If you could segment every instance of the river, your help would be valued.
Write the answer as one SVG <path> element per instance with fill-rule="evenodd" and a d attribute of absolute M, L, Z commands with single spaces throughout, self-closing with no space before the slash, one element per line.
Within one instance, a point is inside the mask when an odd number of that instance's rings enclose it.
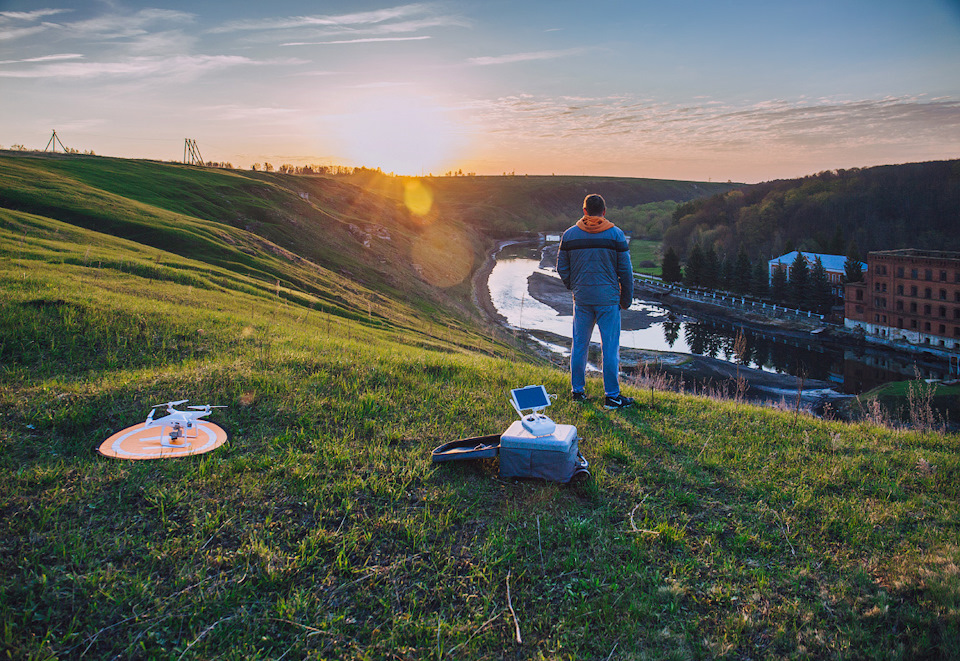
<path fill-rule="evenodd" d="M 631 308 L 623 313 L 622 348 L 681 354 L 705 358 L 699 362 L 744 367 L 762 374 L 791 377 L 790 384 L 800 376 L 816 388 L 819 396 L 846 396 L 858 394 L 886 382 L 914 378 L 918 372 L 923 378 L 947 378 L 947 369 L 934 363 L 928 364 L 913 357 L 866 347 L 847 347 L 820 341 L 814 337 L 790 336 L 739 329 L 735 324 L 701 321 L 680 310 L 671 310 L 656 302 L 636 298 Z M 555 271 L 552 258 L 543 259 L 542 246 L 526 243 L 505 245 L 498 253 L 488 283 L 491 301 L 508 326 L 527 331 L 539 331 L 557 337 L 555 342 L 531 337 L 549 350 L 568 356 L 572 324 L 572 300 Z M 737 344 L 737 334 L 742 332 L 744 340 Z M 593 341 L 599 343 L 599 332 L 595 331 Z M 781 391 L 786 389 L 787 381 L 782 379 Z"/>

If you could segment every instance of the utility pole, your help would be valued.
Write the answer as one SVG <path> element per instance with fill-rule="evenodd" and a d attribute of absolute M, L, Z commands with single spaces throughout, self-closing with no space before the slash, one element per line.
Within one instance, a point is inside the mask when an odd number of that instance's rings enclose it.
<path fill-rule="evenodd" d="M 191 165 L 198 165 L 203 166 L 204 162 L 200 153 L 196 142 L 194 139 L 186 138 L 184 148 L 184 158 L 183 163 Z"/>
<path fill-rule="evenodd" d="M 62 150 L 66 154 L 67 150 L 62 143 L 56 133 L 55 128 L 52 132 L 52 135 L 45 148 L 44 151 L 45 152 L 52 147 L 53 153 L 56 153 L 56 145 L 59 143 Z"/>

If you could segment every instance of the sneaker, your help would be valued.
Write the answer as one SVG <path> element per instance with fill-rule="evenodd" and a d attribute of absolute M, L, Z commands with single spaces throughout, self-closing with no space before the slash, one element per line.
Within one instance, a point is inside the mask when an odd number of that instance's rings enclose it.
<path fill-rule="evenodd" d="M 636 402 L 633 398 L 625 396 L 621 394 L 615 397 L 606 396 L 604 402 L 604 407 L 609 410 L 626 408 L 631 406 Z"/>
<path fill-rule="evenodd" d="M 583 402 L 588 400 L 588 396 L 583 392 L 571 391 L 571 399 L 575 402 Z"/>

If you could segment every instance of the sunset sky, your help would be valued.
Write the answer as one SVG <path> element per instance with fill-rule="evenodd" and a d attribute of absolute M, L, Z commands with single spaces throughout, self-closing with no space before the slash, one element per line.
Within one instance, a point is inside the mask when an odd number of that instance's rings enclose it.
<path fill-rule="evenodd" d="M 65 146 L 111 156 L 181 161 L 185 138 L 195 139 L 204 159 L 249 168 L 254 163 L 363 165 L 403 174 L 440 173 L 459 169 L 480 174 L 577 174 L 752 182 L 805 175 L 824 170 L 960 157 L 960 0 L 652 1 L 594 2 L 493 0 L 413 3 L 237 0 L 162 2 L 75 0 L 33 2 L 0 0 L 0 145 L 43 149 L 54 128 Z"/>

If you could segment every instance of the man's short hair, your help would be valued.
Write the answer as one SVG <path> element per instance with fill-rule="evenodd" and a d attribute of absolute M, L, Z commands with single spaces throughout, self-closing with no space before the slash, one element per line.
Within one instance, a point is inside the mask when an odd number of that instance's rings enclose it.
<path fill-rule="evenodd" d="M 583 205 L 584 211 L 590 216 L 600 216 L 605 212 L 606 208 L 604 199 L 598 194 L 591 194 L 585 197 Z"/>

